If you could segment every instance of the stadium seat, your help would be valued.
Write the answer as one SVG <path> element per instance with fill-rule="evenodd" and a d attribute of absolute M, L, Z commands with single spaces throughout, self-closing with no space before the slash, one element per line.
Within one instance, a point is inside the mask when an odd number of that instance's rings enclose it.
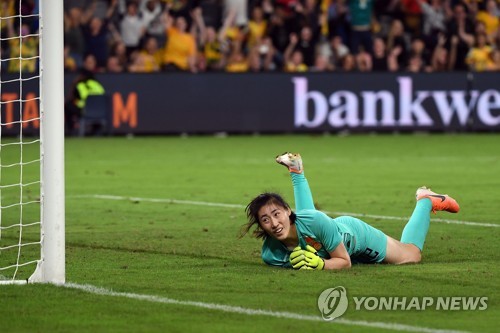
<path fill-rule="evenodd" d="M 92 95 L 88 96 L 82 116 L 79 123 L 79 136 L 84 136 L 88 133 L 92 133 L 94 135 L 109 135 L 111 132 L 111 103 L 110 96 L 106 94 L 102 95 Z"/>

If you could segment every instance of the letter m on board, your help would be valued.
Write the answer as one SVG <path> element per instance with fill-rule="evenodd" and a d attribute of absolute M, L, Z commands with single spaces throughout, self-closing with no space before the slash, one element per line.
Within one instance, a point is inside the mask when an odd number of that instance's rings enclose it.
<path fill-rule="evenodd" d="M 122 123 L 127 123 L 129 127 L 133 128 L 137 128 L 137 93 L 133 92 L 127 95 L 125 103 L 120 93 L 117 92 L 113 94 L 113 128 L 119 128 Z"/>

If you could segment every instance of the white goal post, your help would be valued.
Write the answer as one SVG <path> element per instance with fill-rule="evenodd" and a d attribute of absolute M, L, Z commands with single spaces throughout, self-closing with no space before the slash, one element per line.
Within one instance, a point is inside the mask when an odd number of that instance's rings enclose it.
<path fill-rule="evenodd" d="M 24 265 L 32 264 L 33 272 L 28 278 L 19 279 L 15 273 L 11 276 L 0 279 L 0 284 L 17 284 L 35 282 L 45 282 L 59 284 L 65 283 L 65 199 L 64 150 L 64 96 L 63 5 L 63 0 L 38 0 L 39 40 L 39 97 L 40 121 L 39 139 L 27 143 L 40 142 L 39 154 L 40 178 L 38 182 L 40 194 L 36 201 L 39 206 L 39 221 L 28 225 L 40 225 L 40 235 L 37 241 L 30 240 L 25 242 L 22 238 L 23 234 L 23 206 L 25 206 L 23 189 L 32 183 L 27 185 L 23 183 L 23 167 L 29 163 L 25 163 L 22 156 L 23 150 L 23 134 L 24 120 L 22 112 L 24 100 L 23 93 L 23 76 L 19 68 L 20 91 L 19 96 L 19 120 L 15 121 L 21 132 L 17 135 L 21 149 L 21 155 L 19 165 L 21 175 L 19 184 L 3 184 L 0 176 L 0 200 L 4 200 L 2 191 L 18 186 L 20 193 L 20 200 L 18 204 L 21 215 L 18 222 L 8 221 L 13 215 L 0 216 L 0 240 L 3 234 L 12 229 L 19 227 L 17 244 L 2 247 L 0 242 L 0 260 L 2 259 L 2 250 L 14 250 L 17 254 L 17 261 L 6 267 L 0 267 L 0 278 L 3 270 L 13 267 L 16 273 L 22 264 L 22 250 L 29 245 L 39 246 L 39 255 L 37 259 Z M 1 203 L 0 215 L 15 205 L 5 206 Z M 22 67 L 23 55 L 21 51 L 17 59 Z M 11 125 L 4 120 L 2 110 L 2 127 Z M 0 137 L 2 152 L 10 143 L 4 144 Z M 22 49 L 22 40 L 20 32 L 18 39 Z M 22 22 L 23 16 L 12 17 Z M 2 99 L 2 109 L 7 105 Z M 12 57 L 7 61 L 13 61 Z"/>

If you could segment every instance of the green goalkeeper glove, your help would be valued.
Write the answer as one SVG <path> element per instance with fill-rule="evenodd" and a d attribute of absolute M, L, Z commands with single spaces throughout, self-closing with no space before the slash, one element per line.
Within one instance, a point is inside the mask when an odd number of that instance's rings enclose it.
<path fill-rule="evenodd" d="M 295 247 L 290 255 L 290 259 L 289 259 L 291 264 L 294 269 L 301 269 L 301 268 L 306 266 L 305 256 L 304 253 L 305 251 L 299 246 Z"/>
<path fill-rule="evenodd" d="M 316 249 L 309 245 L 307 245 L 305 250 L 303 250 L 303 254 L 305 258 L 306 266 L 311 269 L 318 270 L 323 270 L 325 265 L 324 260 L 320 257 L 318 255 Z"/>

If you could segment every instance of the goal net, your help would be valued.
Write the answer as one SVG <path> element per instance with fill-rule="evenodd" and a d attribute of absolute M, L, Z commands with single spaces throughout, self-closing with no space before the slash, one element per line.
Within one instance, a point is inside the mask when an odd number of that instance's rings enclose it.
<path fill-rule="evenodd" d="M 45 282 L 63 283 L 65 278 L 64 251 L 64 176 L 63 153 L 64 142 L 63 121 L 63 89 L 62 60 L 62 0 L 17 1 L 1 1 L 0 16 L 0 151 L 0 284 L 12 283 Z"/>

